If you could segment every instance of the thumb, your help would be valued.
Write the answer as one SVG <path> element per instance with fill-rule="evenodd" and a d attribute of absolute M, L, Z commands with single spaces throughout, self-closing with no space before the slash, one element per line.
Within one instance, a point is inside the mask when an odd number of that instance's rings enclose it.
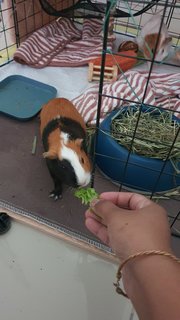
<path fill-rule="evenodd" d="M 102 218 L 101 219 L 105 225 L 108 225 L 111 220 L 115 217 L 122 215 L 124 215 L 125 211 L 127 212 L 127 210 L 119 208 L 113 203 L 111 201 L 99 199 L 96 199 L 92 201 L 90 205 L 90 208 L 94 214 L 100 218 Z"/>

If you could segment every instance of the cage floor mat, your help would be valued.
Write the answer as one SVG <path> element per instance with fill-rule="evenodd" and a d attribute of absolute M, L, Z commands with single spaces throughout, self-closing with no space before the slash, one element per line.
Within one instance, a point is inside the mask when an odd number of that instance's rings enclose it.
<path fill-rule="evenodd" d="M 42 156 L 43 149 L 39 133 L 39 118 L 37 117 L 27 122 L 22 122 L 6 117 L 2 115 L 0 119 L 1 123 L 0 128 L 0 149 L 1 154 L 0 177 L 0 211 L 6 212 L 17 219 L 33 225 L 38 228 L 46 231 L 65 239 L 69 238 L 71 242 L 79 243 L 82 246 L 98 253 L 107 255 L 114 258 L 109 248 L 105 246 L 87 230 L 84 224 L 84 215 L 86 207 L 81 204 L 80 200 L 74 197 L 74 191 L 69 188 L 64 189 L 63 199 L 56 201 L 48 197 L 49 193 L 53 188 L 53 184 L 44 160 Z M 109 191 L 117 191 L 118 187 L 110 182 L 98 172 L 95 173 L 95 187 L 98 192 Z M 168 201 L 164 201 L 164 205 L 169 207 L 172 214 L 177 212 L 179 203 Z M 32 155 L 32 147 L 35 134 L 37 138 L 36 154 Z"/>
<path fill-rule="evenodd" d="M 93 235 L 89 233 L 84 224 L 84 215 L 86 208 L 74 195 L 74 191 L 70 188 L 65 189 L 63 195 L 63 199 L 56 201 L 48 197 L 50 192 L 53 188 L 53 183 L 48 171 L 45 161 L 42 156 L 43 149 L 39 133 L 39 118 L 37 117 L 27 122 L 21 122 L 1 115 L 0 136 L 1 161 L 0 172 L 0 210 L 6 212 L 16 218 L 23 221 L 32 223 L 36 226 L 53 229 L 55 233 L 63 233 L 64 235 L 90 246 L 111 254 L 108 247 L 104 246 Z M 105 186 L 100 183 L 106 179 L 101 179 L 97 184 L 97 188 L 99 192 L 112 189 L 110 181 Z M 36 153 L 32 155 L 32 147 L 35 134 L 37 137 Z"/>

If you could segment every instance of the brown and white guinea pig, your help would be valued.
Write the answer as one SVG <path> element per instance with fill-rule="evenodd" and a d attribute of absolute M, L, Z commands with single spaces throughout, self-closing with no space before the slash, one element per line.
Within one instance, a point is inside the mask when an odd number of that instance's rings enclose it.
<path fill-rule="evenodd" d="M 71 102 L 63 98 L 56 98 L 51 100 L 45 105 L 43 107 L 40 114 L 40 119 L 41 123 L 40 128 L 42 140 L 45 151 L 43 155 L 46 160 L 49 171 L 54 183 L 54 190 L 50 193 L 50 197 L 52 197 L 56 200 L 62 197 L 62 185 L 65 184 L 73 187 L 84 186 L 89 184 L 91 177 L 91 164 L 86 151 L 86 126 L 82 117 Z"/>
<path fill-rule="evenodd" d="M 164 60 L 168 55 L 170 51 L 172 38 L 170 36 L 168 32 L 168 29 L 164 22 L 162 24 L 161 31 L 160 29 L 162 17 L 158 14 L 153 16 L 152 16 L 150 20 L 142 27 L 141 32 L 137 39 L 137 42 L 139 47 L 143 53 L 145 57 L 146 58 L 152 60 L 153 54 L 154 56 L 156 45 L 157 40 L 158 42 L 155 56 L 155 60 L 160 62 Z M 160 35 L 158 39 L 158 36 L 158 35 L 160 31 Z"/>

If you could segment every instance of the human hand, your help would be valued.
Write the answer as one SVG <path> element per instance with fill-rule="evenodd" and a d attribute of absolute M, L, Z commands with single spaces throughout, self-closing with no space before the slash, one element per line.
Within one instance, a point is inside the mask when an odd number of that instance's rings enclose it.
<path fill-rule="evenodd" d="M 171 252 L 170 245 L 170 230 L 167 217 L 166 212 L 163 208 L 141 195 L 127 192 L 108 192 L 100 194 L 100 199 L 92 202 L 91 208 L 87 210 L 85 216 L 86 218 L 85 223 L 87 228 L 103 242 L 112 248 L 114 252 L 119 258 L 124 260 L 131 255 L 140 251 L 155 250 L 163 250 Z"/>

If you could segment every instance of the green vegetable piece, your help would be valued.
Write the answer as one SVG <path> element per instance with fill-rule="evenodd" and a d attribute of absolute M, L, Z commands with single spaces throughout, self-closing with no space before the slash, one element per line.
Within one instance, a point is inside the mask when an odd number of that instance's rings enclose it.
<path fill-rule="evenodd" d="M 37 136 L 34 136 L 33 144 L 32 149 L 32 153 L 31 151 L 32 155 L 34 155 L 36 151 L 37 141 Z"/>
<path fill-rule="evenodd" d="M 79 189 L 75 191 L 74 196 L 80 199 L 81 199 L 82 204 L 88 205 L 93 199 L 98 198 L 98 194 L 95 190 L 94 188 L 89 188 L 83 189 L 85 188 L 79 188 Z"/>

